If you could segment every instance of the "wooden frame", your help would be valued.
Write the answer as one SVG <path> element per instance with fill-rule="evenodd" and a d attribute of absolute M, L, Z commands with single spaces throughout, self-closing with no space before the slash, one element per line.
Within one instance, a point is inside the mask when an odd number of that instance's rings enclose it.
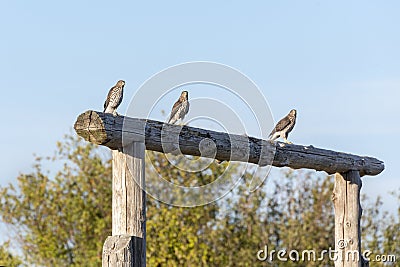
<path fill-rule="evenodd" d="M 182 154 L 214 158 L 222 161 L 226 160 L 248 162 L 262 166 L 271 165 L 278 167 L 290 167 L 294 169 L 305 168 L 335 174 L 335 187 L 332 198 L 335 209 L 335 250 L 339 252 L 334 265 L 338 267 L 361 266 L 368 266 L 361 256 L 360 221 L 362 210 L 360 204 L 361 175 L 376 175 L 384 171 L 384 163 L 376 158 L 355 155 L 307 146 L 268 141 L 252 137 L 242 136 L 185 126 L 170 125 L 157 121 L 119 116 L 115 117 L 111 114 L 93 111 L 87 111 L 78 116 L 74 128 L 78 135 L 90 142 L 108 147 L 113 150 L 113 194 L 112 217 L 112 236 L 107 238 L 103 248 L 103 266 L 145 266 L 146 251 L 145 200 L 144 149 L 166 153 L 175 153 L 178 149 Z M 355 251 L 359 252 L 354 260 L 345 258 Z M 210 141 L 216 145 L 209 147 Z"/>

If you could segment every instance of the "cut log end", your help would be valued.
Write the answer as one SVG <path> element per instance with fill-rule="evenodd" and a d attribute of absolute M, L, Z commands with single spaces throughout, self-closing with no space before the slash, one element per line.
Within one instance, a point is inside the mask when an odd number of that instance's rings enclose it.
<path fill-rule="evenodd" d="M 99 114 L 101 114 L 94 111 L 86 111 L 78 116 L 74 126 L 76 133 L 87 141 L 96 144 L 101 145 L 106 143 L 108 139 L 107 134 L 103 120 Z"/>

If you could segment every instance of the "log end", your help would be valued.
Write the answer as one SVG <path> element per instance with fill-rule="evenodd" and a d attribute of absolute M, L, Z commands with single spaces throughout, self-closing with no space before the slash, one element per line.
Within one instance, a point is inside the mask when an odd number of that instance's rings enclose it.
<path fill-rule="evenodd" d="M 368 163 L 364 163 L 363 161 L 363 166 L 366 165 L 366 167 L 360 169 L 360 175 L 361 177 L 366 175 L 373 176 L 380 174 L 385 168 L 384 162 L 380 160 L 373 158 L 369 157 L 365 157 L 362 159 L 368 158 Z"/>
<path fill-rule="evenodd" d="M 102 119 L 100 113 L 93 111 L 89 110 L 79 115 L 74 125 L 74 128 L 77 134 L 84 139 L 89 142 L 100 145 L 107 143 L 107 133 Z"/>

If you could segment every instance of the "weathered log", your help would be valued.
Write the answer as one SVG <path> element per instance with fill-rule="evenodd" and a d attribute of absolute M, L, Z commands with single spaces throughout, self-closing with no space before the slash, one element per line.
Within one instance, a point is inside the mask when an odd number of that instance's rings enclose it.
<path fill-rule="evenodd" d="M 112 115 L 94 111 L 88 111 L 78 116 L 74 127 L 77 133 L 86 140 L 93 143 L 106 146 L 112 149 L 118 149 L 131 142 L 145 142 L 146 149 L 166 153 L 174 153 L 178 148 L 183 154 L 215 158 L 221 161 L 238 161 L 254 163 L 261 166 L 272 165 L 278 167 L 290 167 L 294 169 L 305 168 L 324 171 L 330 174 L 337 173 L 345 173 L 352 170 L 359 172 L 361 176 L 366 175 L 376 175 L 384 171 L 384 163 L 375 158 L 344 153 L 307 146 L 268 141 L 256 138 L 226 133 L 186 126 L 170 125 L 157 121 L 119 116 L 115 117 Z"/>

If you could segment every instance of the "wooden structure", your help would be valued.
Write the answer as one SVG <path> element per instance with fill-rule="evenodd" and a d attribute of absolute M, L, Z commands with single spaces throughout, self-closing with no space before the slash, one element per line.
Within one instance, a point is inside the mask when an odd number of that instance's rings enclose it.
<path fill-rule="evenodd" d="M 219 132 L 191 127 L 170 125 L 157 121 L 133 118 L 121 116 L 115 117 L 110 114 L 93 111 L 88 111 L 78 116 L 74 128 L 78 135 L 90 142 L 108 147 L 113 150 L 113 173 L 112 236 L 107 238 L 103 250 L 103 266 L 145 266 L 145 255 L 146 235 L 145 230 L 144 153 L 145 149 L 166 153 L 173 153 L 179 149 L 182 154 L 214 158 L 222 161 L 226 160 L 248 162 L 262 166 L 271 165 L 278 167 L 290 167 L 294 169 L 305 168 L 325 171 L 329 174 L 336 173 L 333 199 L 335 210 L 335 237 L 336 249 L 339 253 L 339 257 L 335 262 L 335 266 L 368 266 L 361 258 L 360 233 L 360 224 L 361 210 L 359 194 L 361 186 L 361 175 L 376 175 L 383 171 L 384 165 L 382 161 L 369 157 L 364 157 L 307 146 L 272 142 L 256 138 Z M 346 260 L 346 256 L 354 251 L 359 251 L 355 260 Z M 210 147 L 211 140 L 214 145 Z"/>

